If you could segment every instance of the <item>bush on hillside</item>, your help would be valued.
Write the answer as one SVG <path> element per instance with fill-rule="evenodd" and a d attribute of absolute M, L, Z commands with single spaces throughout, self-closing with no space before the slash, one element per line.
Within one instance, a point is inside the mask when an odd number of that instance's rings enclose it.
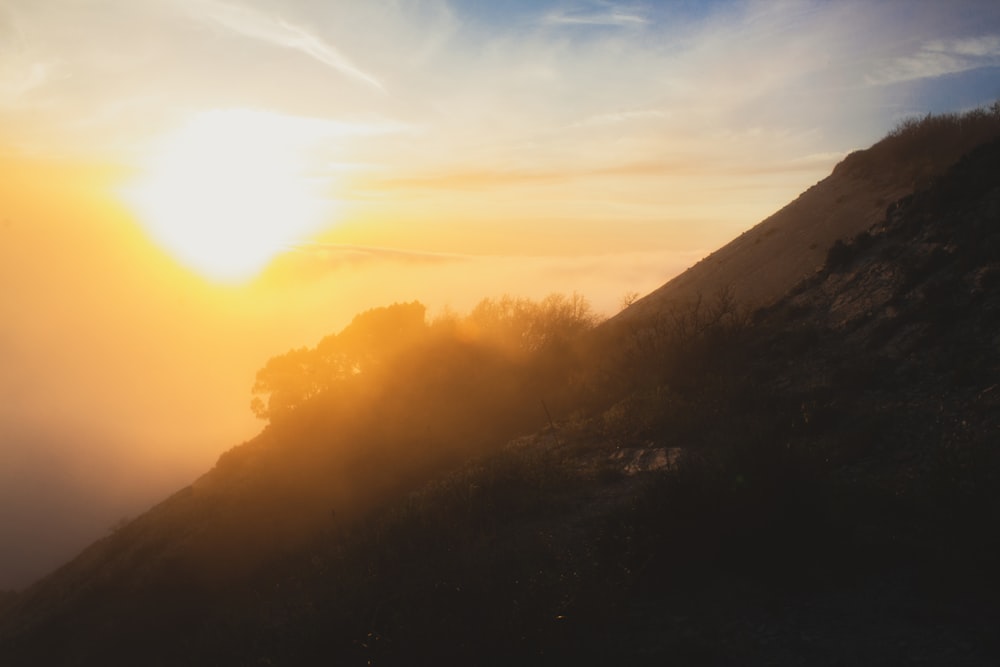
<path fill-rule="evenodd" d="M 977 108 L 963 113 L 930 114 L 910 117 L 901 121 L 881 140 L 868 149 L 852 153 L 835 169 L 862 178 L 878 178 L 886 169 L 903 170 L 911 176 L 915 187 L 922 187 L 975 147 L 1000 136 L 1000 99 L 989 106 Z"/>
<path fill-rule="evenodd" d="M 540 301 L 506 296 L 483 300 L 466 316 L 448 314 L 428 323 L 424 305 L 415 302 L 372 309 L 356 316 L 342 332 L 325 337 L 315 348 L 300 348 L 272 358 L 258 371 L 252 391 L 251 409 L 259 418 L 281 422 L 303 406 L 343 392 L 381 394 L 381 388 L 392 386 L 408 394 L 404 386 L 441 387 L 450 382 L 456 386 L 472 381 L 502 386 L 507 382 L 522 382 L 531 379 L 537 389 L 560 386 L 572 363 L 575 341 L 599 322 L 584 296 L 553 294 Z M 461 404 L 463 397 L 456 394 L 451 400 Z M 490 364 L 497 375 L 489 377 Z"/>

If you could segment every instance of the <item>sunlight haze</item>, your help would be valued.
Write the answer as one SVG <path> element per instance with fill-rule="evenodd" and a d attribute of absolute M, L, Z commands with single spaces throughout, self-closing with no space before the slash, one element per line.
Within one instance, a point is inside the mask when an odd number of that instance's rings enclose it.
<path fill-rule="evenodd" d="M 396 302 L 421 300 L 433 315 L 506 293 L 537 298 L 553 292 L 581 293 L 604 315 L 616 313 L 625 294 L 647 293 L 774 212 L 825 176 L 849 152 L 870 145 L 905 117 L 976 107 L 1000 97 L 1000 7 L 991 2 L 445 2 L 328 2 L 317 0 L 4 0 L 0 7 L 0 420 L 0 589 L 22 587 L 101 535 L 120 517 L 136 514 L 209 469 L 221 452 L 253 436 L 261 426 L 248 409 L 255 372 L 271 357 L 340 329 L 359 311 Z"/>
<path fill-rule="evenodd" d="M 308 172 L 304 153 L 318 133 L 308 123 L 291 118 L 241 110 L 203 112 L 176 133 L 165 138 L 136 183 L 123 188 L 123 197 L 135 210 L 137 221 L 167 250 L 185 264 L 212 279 L 237 280 L 252 278 L 279 252 L 334 221 L 332 201 L 322 198 L 315 183 L 318 177 Z"/>

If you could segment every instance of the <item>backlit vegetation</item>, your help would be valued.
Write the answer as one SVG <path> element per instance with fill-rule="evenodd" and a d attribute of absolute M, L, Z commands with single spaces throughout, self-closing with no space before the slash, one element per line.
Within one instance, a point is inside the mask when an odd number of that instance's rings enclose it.
<path fill-rule="evenodd" d="M 251 407 L 257 416 L 277 422 L 312 402 L 320 403 L 338 394 L 377 391 L 378 386 L 393 385 L 396 391 L 406 391 L 405 386 L 443 389 L 443 384 L 462 384 L 476 374 L 482 385 L 496 391 L 505 386 L 537 405 L 560 386 L 571 364 L 575 342 L 599 321 L 582 295 L 552 295 L 538 302 L 509 296 L 483 299 L 465 317 L 450 313 L 428 322 L 425 306 L 417 302 L 372 309 L 356 316 L 345 329 L 320 341 L 314 348 L 295 349 L 271 359 L 257 374 Z M 493 371 L 497 377 L 482 376 Z M 454 396 L 451 401 L 459 401 L 463 396 Z"/>
<path fill-rule="evenodd" d="M 844 171 L 860 178 L 880 179 L 884 170 L 902 170 L 912 178 L 915 187 L 925 187 L 937 175 L 975 147 L 1000 136 L 1000 100 L 987 107 L 978 108 L 962 113 L 931 114 L 903 119 L 881 140 L 866 150 L 853 153 L 837 166 L 835 171 Z"/>
<path fill-rule="evenodd" d="M 970 154 L 928 188 L 893 204 L 881 224 L 829 249 L 825 266 L 769 308 L 748 313 L 727 290 L 600 323 L 580 296 L 485 299 L 470 312 L 429 319 L 421 303 L 397 304 L 360 313 L 343 331 L 268 361 L 253 386 L 254 411 L 268 423 L 261 436 L 223 455 L 213 472 L 151 513 L 122 527 L 91 552 L 101 575 L 50 583 L 51 594 L 8 603 L 56 619 L 76 600 L 75 625 L 50 625 L 23 643 L 24 664 L 128 664 L 154 653 L 160 664 L 905 664 L 990 664 L 995 661 L 1000 537 L 998 286 L 1000 144 L 994 142 Z M 982 113 L 907 123 L 885 140 L 903 142 L 996 120 L 996 107 Z M 655 451 L 664 455 L 656 467 L 627 465 Z M 63 652 L 75 634 L 83 638 L 71 660 Z"/>

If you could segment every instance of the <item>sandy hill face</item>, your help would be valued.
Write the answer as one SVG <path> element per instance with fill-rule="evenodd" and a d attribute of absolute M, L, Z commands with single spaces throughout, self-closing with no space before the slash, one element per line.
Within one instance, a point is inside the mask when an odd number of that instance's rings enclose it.
<path fill-rule="evenodd" d="M 731 289 L 740 302 L 751 308 L 768 305 L 823 266 L 829 248 L 838 240 L 847 240 L 883 219 L 888 206 L 939 176 L 973 147 L 1000 135 L 1000 107 L 986 113 L 958 117 L 930 118 L 905 124 L 888 137 L 868 149 L 851 153 L 824 179 L 777 212 L 636 303 L 619 316 L 625 320 L 702 298 L 709 298 L 725 289 Z"/>

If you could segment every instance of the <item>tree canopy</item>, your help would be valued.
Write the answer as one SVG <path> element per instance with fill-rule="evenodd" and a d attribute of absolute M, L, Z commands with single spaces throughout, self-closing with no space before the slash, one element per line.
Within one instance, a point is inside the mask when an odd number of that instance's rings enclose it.
<path fill-rule="evenodd" d="M 359 314 L 341 332 L 326 336 L 313 348 L 301 347 L 272 358 L 258 372 L 252 388 L 251 409 L 257 417 L 273 421 L 285 418 L 301 406 L 322 395 L 345 389 L 359 390 L 362 384 L 421 382 L 421 377 L 401 377 L 420 367 L 425 374 L 432 373 L 425 365 L 408 359 L 414 355 L 432 356 L 439 361 L 433 375 L 438 378 L 442 374 L 471 376 L 481 372 L 485 353 L 500 353 L 512 364 L 523 367 L 543 357 L 562 353 L 573 339 L 594 326 L 599 320 L 584 297 L 575 293 L 571 295 L 553 294 L 539 301 L 506 295 L 482 300 L 465 316 L 445 315 L 429 323 L 425 306 L 419 302 L 399 303 L 372 309 Z"/>

